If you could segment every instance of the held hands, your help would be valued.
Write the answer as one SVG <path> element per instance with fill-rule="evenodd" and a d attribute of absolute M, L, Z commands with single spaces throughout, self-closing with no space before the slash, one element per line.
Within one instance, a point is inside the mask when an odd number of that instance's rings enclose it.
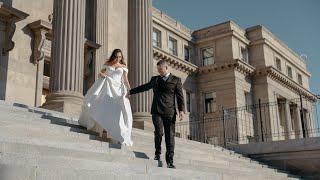
<path fill-rule="evenodd" d="M 178 115 L 179 119 L 179 121 L 182 121 L 184 118 L 184 112 L 183 111 L 179 111 Z"/>

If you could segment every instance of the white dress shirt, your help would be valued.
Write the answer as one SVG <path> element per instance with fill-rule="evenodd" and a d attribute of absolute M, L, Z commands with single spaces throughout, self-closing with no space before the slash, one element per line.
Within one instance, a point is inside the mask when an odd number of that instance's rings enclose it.
<path fill-rule="evenodd" d="M 165 82 L 169 77 L 170 73 L 167 73 L 166 75 L 162 77 Z"/>

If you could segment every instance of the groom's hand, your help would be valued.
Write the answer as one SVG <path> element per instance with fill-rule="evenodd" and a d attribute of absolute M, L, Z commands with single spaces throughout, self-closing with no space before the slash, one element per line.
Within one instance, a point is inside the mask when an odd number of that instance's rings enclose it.
<path fill-rule="evenodd" d="M 179 119 L 181 122 L 184 118 L 184 112 L 183 111 L 179 111 Z"/>

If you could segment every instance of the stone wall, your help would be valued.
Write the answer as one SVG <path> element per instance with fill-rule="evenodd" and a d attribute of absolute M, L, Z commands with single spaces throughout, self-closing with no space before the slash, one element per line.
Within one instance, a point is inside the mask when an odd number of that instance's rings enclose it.
<path fill-rule="evenodd" d="M 15 46 L 13 50 L 9 53 L 7 69 L 7 79 L 6 84 L 5 95 L 4 99 L 7 101 L 14 101 L 31 105 L 35 105 L 35 99 L 36 79 L 37 67 L 32 62 L 33 34 L 28 25 L 28 24 L 40 19 L 47 20 L 49 15 L 52 13 L 53 4 L 53 0 L 43 0 L 39 1 L 35 0 L 28 0 L 27 4 L 25 0 L 13 0 L 12 3 L 12 7 L 24 12 L 28 13 L 30 15 L 24 20 L 16 23 L 16 30 L 13 37 L 13 41 L 15 42 Z"/>

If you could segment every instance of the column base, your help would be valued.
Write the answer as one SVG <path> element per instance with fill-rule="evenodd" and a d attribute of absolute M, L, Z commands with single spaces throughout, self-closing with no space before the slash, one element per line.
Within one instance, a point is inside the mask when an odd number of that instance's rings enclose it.
<path fill-rule="evenodd" d="M 152 117 L 150 113 L 148 112 L 136 112 L 134 113 L 133 114 L 133 128 L 141 129 L 143 130 L 152 131 L 154 130 L 152 121 Z"/>
<path fill-rule="evenodd" d="M 75 92 L 56 92 L 50 94 L 46 97 L 46 101 L 42 106 L 42 108 L 48 109 L 56 111 L 62 112 L 72 117 L 79 118 L 82 109 L 83 101 L 83 96 L 81 93 Z"/>

